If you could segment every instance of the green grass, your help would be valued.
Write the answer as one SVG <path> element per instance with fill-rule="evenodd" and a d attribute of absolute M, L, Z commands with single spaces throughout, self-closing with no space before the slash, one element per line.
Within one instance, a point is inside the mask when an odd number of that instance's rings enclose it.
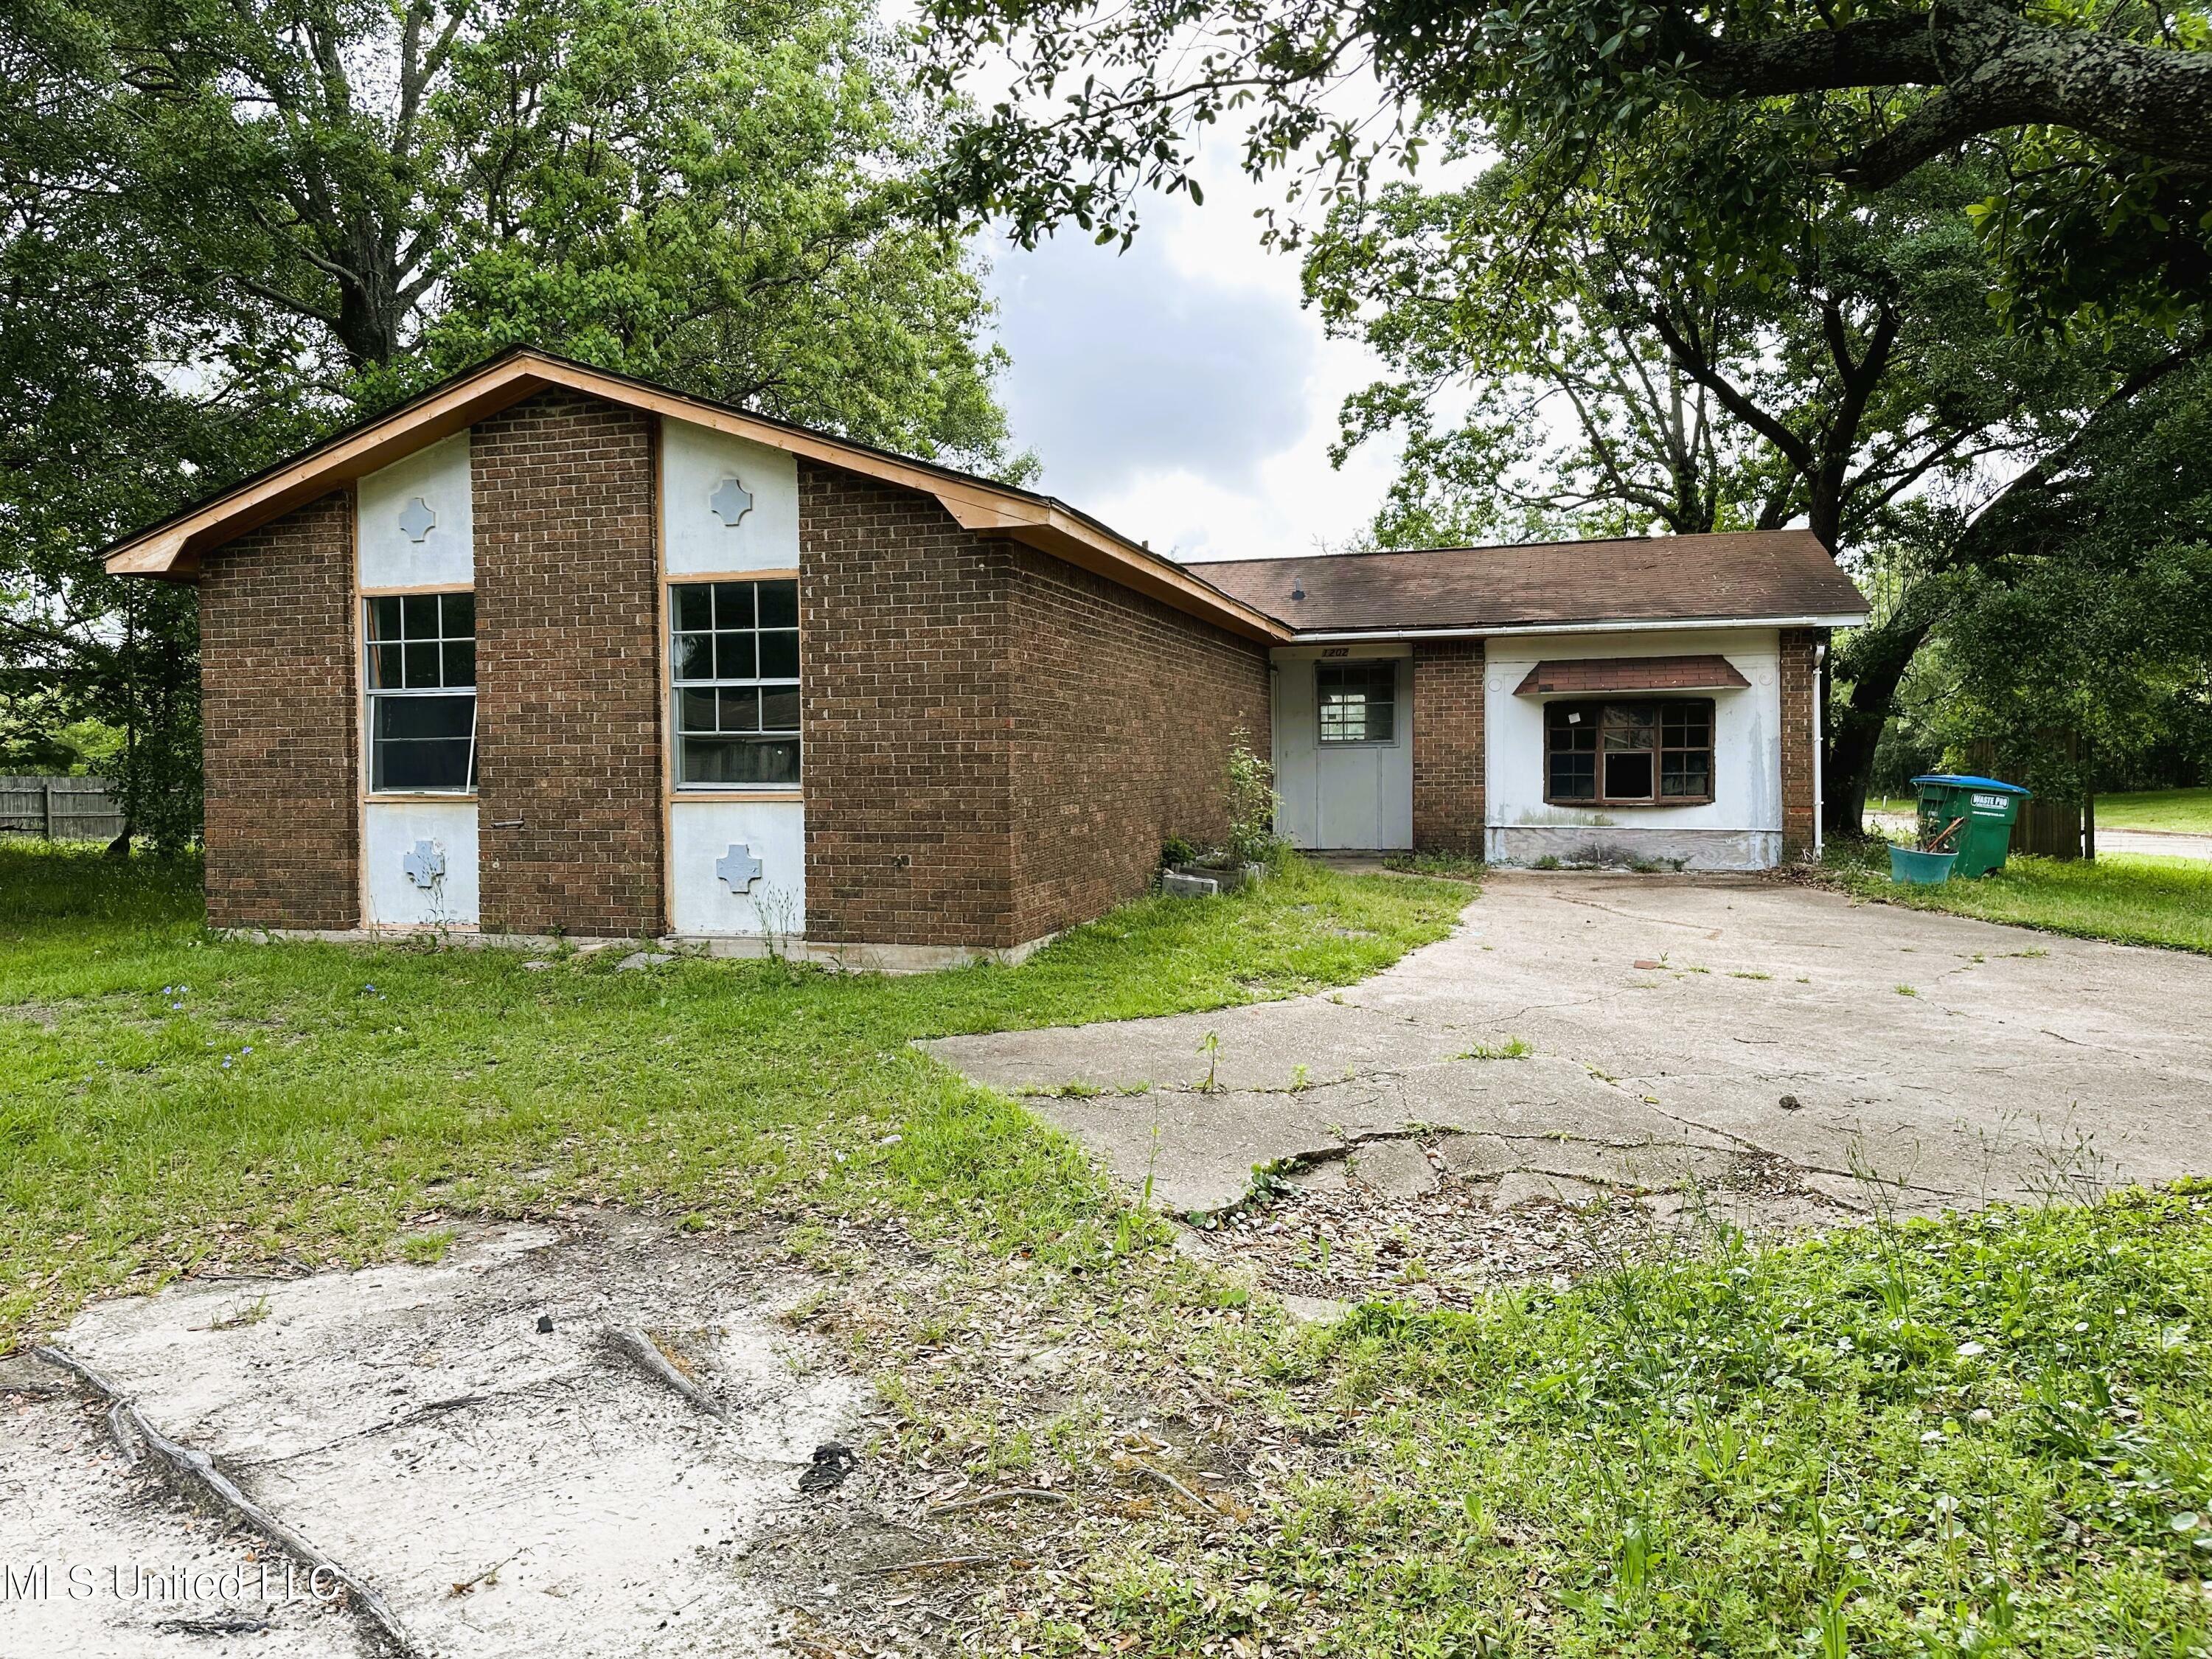
<path fill-rule="evenodd" d="M 1229 1538 L 1161 1558 L 1151 1539 L 1115 1550 L 1085 1588 L 1099 1612 L 1050 1624 L 1046 1651 L 1439 1656 L 1772 1654 L 1934 1659 L 2002 1654 L 2176 1658 L 2212 1651 L 2212 1188 L 2125 1196 L 2094 1209 L 2001 1210 L 1957 1221 L 1869 1227 L 1765 1253 L 1724 1232 L 1694 1258 L 1626 1264 L 1569 1291 L 1500 1293 L 1466 1315 L 1376 1304 L 1264 1360 L 1285 1400 L 1304 1401 L 1300 1430 L 1340 1444 L 1342 1459 Z"/>
<path fill-rule="evenodd" d="M 2099 827 L 2128 830 L 2212 835 L 2212 787 L 2101 795 L 2096 799 L 2095 810 Z"/>
<path fill-rule="evenodd" d="M 2212 835 L 2212 787 L 2099 795 L 2094 805 L 2099 828 L 2125 830 Z M 1869 797 L 1865 811 L 1908 817 L 1917 815 L 1917 801 L 1911 797 Z"/>
<path fill-rule="evenodd" d="M 2212 862 L 2105 854 L 2094 860 L 2059 861 L 2014 854 L 2000 872 L 1932 886 L 1909 886 L 1890 882 L 1886 845 L 1830 842 L 1822 867 L 1828 879 L 1858 896 L 1917 908 L 1938 910 L 2076 936 L 2212 953 Z"/>
<path fill-rule="evenodd" d="M 1077 1149 L 1004 1097 L 969 1085 L 908 1045 L 928 1036 L 1198 1010 L 1354 981 L 1446 932 L 1469 896 L 1463 885 L 1389 877 L 1346 878 L 1297 861 L 1249 895 L 1205 901 L 1141 900 L 1064 938 L 1018 969 L 980 968 L 904 978 L 835 975 L 784 963 L 685 960 L 647 972 L 616 972 L 619 951 L 558 957 L 534 970 L 517 951 L 225 942 L 204 928 L 196 866 L 107 861 L 88 851 L 0 848 L 0 1346 L 100 1291 L 248 1261 L 354 1261 L 393 1254 L 409 1222 L 444 1212 L 532 1212 L 565 1200 L 616 1201 L 714 1226 L 823 1210 L 848 1218 L 901 1214 L 925 1236 L 969 1235 L 997 1250 L 1030 1249 L 1073 1266 L 1101 1257 L 1116 1237 L 1115 1202 Z"/>
<path fill-rule="evenodd" d="M 1224 1448 L 1252 1509 L 1207 1519 L 1127 1486 L 1106 1511 L 1072 1510 L 1061 1569 L 988 1586 L 1002 1641 L 1030 1654 L 1480 1659 L 1501 1654 L 2185 1659 L 2212 1653 L 2212 1187 L 1856 1230 L 1765 1252 L 1722 1226 L 1683 1254 L 1622 1261 L 1576 1286 L 1498 1291 L 1467 1314 L 1370 1303 L 1336 1326 L 1304 1327 L 1148 1243 L 1073 1150 L 1004 1097 L 967 1085 L 908 1046 L 920 1035 L 1203 1008 L 1350 981 L 1443 932 L 1469 893 L 1458 885 L 1291 868 L 1249 895 L 1131 905 L 1024 964 L 905 979 L 840 978 L 775 963 L 694 963 L 617 974 L 613 952 L 532 970 L 514 954 L 216 942 L 198 926 L 194 871 L 0 848 L 0 1211 L 5 1317 L 20 1331 L 100 1289 L 248 1257 L 437 1259 L 454 1237 L 445 1216 L 605 1197 L 659 1212 L 693 1231 L 771 1218 L 896 1217 L 994 1282 L 870 1285 L 849 1338 L 902 1417 L 886 1455 L 956 1461 L 975 1478 L 1066 1455 L 1073 1491 L 1110 1478 L 1129 1403 L 1108 1424 L 1079 1371 L 1060 1418 L 1000 1417 L 975 1368 L 1000 1369 L 1014 1310 L 1044 1304 L 1051 1341 L 1096 1332 L 1159 1386 L 1164 1425 Z"/>

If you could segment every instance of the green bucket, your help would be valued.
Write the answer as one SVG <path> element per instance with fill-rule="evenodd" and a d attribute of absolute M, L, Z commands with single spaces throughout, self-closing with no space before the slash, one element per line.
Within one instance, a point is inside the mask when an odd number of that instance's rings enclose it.
<path fill-rule="evenodd" d="M 1954 852 L 1934 853 L 1893 846 L 1890 850 L 1892 881 L 1900 884 L 1942 884 L 1949 879 L 1958 855 Z"/>

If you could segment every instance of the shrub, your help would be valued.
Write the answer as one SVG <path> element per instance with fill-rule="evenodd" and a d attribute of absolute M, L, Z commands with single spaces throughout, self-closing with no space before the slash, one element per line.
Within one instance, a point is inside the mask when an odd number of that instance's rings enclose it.
<path fill-rule="evenodd" d="M 1274 829 L 1281 799 L 1273 786 L 1273 768 L 1251 750 L 1249 732 L 1240 726 L 1232 732 L 1225 765 L 1224 794 L 1230 824 L 1228 851 L 1236 860 L 1245 863 L 1267 863 L 1273 860 L 1282 846 Z"/>

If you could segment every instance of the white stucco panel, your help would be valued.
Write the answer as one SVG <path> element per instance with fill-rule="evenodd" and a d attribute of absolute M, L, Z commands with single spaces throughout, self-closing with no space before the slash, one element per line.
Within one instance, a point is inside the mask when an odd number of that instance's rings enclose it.
<path fill-rule="evenodd" d="M 1743 629 L 1492 638 L 1486 666 L 1486 823 L 1493 829 L 1551 826 L 1778 833 L 1782 826 L 1778 635 L 1775 629 Z M 1545 803 L 1545 704 L 1565 699 L 1516 696 L 1515 689 L 1540 660 L 1717 653 L 1727 659 L 1750 683 L 1747 689 L 1715 692 L 1715 799 L 1698 805 L 1583 809 L 1554 807 Z"/>
<path fill-rule="evenodd" d="M 371 801 L 365 804 L 363 850 L 369 926 L 393 927 L 475 927 L 478 922 L 477 804 L 474 801 Z"/>
<path fill-rule="evenodd" d="M 799 510 L 796 459 L 792 454 L 679 420 L 663 421 L 661 511 L 667 573 L 672 575 L 794 569 L 799 562 Z M 725 520 L 736 498 L 720 495 L 732 478 L 751 501 L 733 526 Z"/>
<path fill-rule="evenodd" d="M 805 823 L 803 802 L 678 801 L 671 805 L 668 884 L 673 933 L 684 936 L 803 936 L 805 930 Z M 741 889 L 727 878 L 733 848 L 743 848 L 737 862 L 758 861 L 759 875 Z"/>
<path fill-rule="evenodd" d="M 470 436 L 465 430 L 361 479 L 357 488 L 357 543 L 361 585 L 368 588 L 472 585 L 474 579 L 472 501 Z"/>

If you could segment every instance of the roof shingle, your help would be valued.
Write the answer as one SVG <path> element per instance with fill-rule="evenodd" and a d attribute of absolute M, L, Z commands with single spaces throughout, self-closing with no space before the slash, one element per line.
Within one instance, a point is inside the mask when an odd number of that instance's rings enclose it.
<path fill-rule="evenodd" d="M 1863 617 L 1867 603 L 1817 537 L 1804 529 L 1204 562 L 1186 567 L 1206 581 L 1301 632 L 1395 632 L 1445 629 L 1476 630 L 1627 622 L 1693 622 L 1794 617 Z"/>

